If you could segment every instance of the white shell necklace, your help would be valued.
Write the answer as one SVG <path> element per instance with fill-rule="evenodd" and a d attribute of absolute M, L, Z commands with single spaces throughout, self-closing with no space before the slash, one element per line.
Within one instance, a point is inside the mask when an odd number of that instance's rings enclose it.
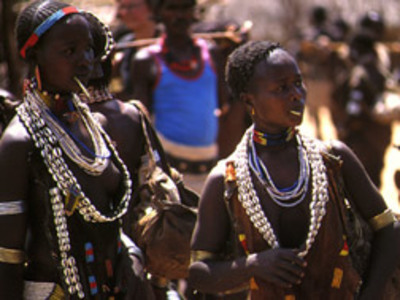
<path fill-rule="evenodd" d="M 252 135 L 252 128 L 250 127 L 246 132 L 234 152 L 236 175 L 238 187 L 238 198 L 254 226 L 268 243 L 271 248 L 279 248 L 280 246 L 277 238 L 271 225 L 262 208 L 251 178 L 249 163 L 249 153 L 251 145 Z M 329 200 L 328 191 L 328 183 L 326 171 L 322 156 L 320 152 L 321 148 L 317 141 L 301 134 L 297 132 L 298 142 L 303 144 L 311 170 L 312 192 L 310 206 L 310 220 L 309 231 L 305 242 L 305 246 L 304 250 L 298 253 L 299 258 L 307 255 L 318 233 L 323 218 L 326 213 L 326 204 Z"/>
<path fill-rule="evenodd" d="M 63 193 L 66 198 L 73 194 L 79 200 L 76 207 L 86 222 L 101 223 L 112 222 L 122 217 L 127 211 L 131 197 L 132 191 L 132 184 L 128 169 L 119 156 L 117 151 L 110 138 L 98 123 L 93 118 L 93 124 L 105 140 L 107 146 L 113 154 L 117 165 L 121 170 L 123 174 L 123 181 L 125 192 L 117 206 L 107 215 L 102 213 L 92 204 L 90 200 L 84 193 L 76 178 L 68 166 L 62 155 L 63 151 L 59 145 L 57 138 L 52 129 L 43 117 L 43 107 L 38 104 L 37 94 L 28 90 L 24 98 L 24 103 L 18 107 L 17 112 L 32 138 L 36 146 L 40 151 L 48 170 L 57 186 Z M 90 115 L 88 107 L 85 114 Z M 80 105 L 85 106 L 85 104 Z"/>

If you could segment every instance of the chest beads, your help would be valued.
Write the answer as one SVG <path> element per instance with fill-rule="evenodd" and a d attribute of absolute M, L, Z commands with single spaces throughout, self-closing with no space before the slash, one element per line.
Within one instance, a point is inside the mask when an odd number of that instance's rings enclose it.
<path fill-rule="evenodd" d="M 119 156 L 109 137 L 91 114 L 87 105 L 82 103 L 77 96 L 73 94 L 73 103 L 89 135 L 94 146 L 94 157 L 84 156 L 75 141 L 66 130 L 64 126 L 57 120 L 45 104 L 39 93 L 31 87 L 26 90 L 23 104 L 18 107 L 17 113 L 33 140 L 35 147 L 39 149 L 44 162 L 56 185 L 49 191 L 52 205 L 55 227 L 57 234 L 61 265 L 68 291 L 71 295 L 75 294 L 82 300 L 85 296 L 80 280 L 75 258 L 69 253 L 71 248 L 67 223 L 67 217 L 73 214 L 75 208 L 86 222 L 99 223 L 112 222 L 120 218 L 126 213 L 132 193 L 132 185 L 129 173 L 127 168 Z M 64 159 L 63 154 L 67 156 L 85 172 L 93 176 L 100 176 L 108 165 L 112 155 L 117 166 L 123 175 L 123 183 L 125 191 L 119 203 L 112 212 L 106 215 L 98 210 L 84 193 L 80 185 Z"/>
<path fill-rule="evenodd" d="M 285 191 L 276 187 L 268 173 L 267 178 L 264 185 L 269 195 L 275 203 L 283 207 L 290 207 L 299 204 L 304 198 L 308 191 L 308 178 L 311 178 L 311 187 L 312 189 L 310 206 L 310 222 L 308 234 L 305 243 L 305 249 L 297 254 L 300 257 L 305 257 L 308 253 L 318 233 L 323 218 L 326 213 L 326 204 L 329 200 L 328 191 L 328 181 L 325 167 L 318 142 L 297 132 L 296 137 L 298 146 L 300 169 L 299 179 L 295 188 Z M 249 128 L 235 151 L 235 165 L 239 195 L 239 201 L 245 210 L 253 225 L 267 242 L 271 248 L 279 248 L 279 242 L 269 221 L 261 207 L 260 201 L 254 188 L 250 172 L 250 151 L 256 155 L 252 141 L 252 128 Z"/>

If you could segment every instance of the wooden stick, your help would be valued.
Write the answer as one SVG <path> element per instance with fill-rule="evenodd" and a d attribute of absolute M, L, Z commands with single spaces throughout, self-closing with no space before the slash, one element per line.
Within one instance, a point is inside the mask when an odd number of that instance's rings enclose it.
<path fill-rule="evenodd" d="M 253 25 L 251 21 L 246 21 L 240 28 L 240 29 L 235 31 L 231 30 L 220 32 L 193 33 L 193 37 L 207 39 L 222 39 L 226 38 L 231 40 L 236 43 L 238 43 L 242 40 L 242 36 L 248 33 Z M 160 38 L 150 38 L 146 39 L 143 39 L 126 42 L 117 43 L 115 49 L 116 51 L 120 51 L 129 48 L 141 47 L 148 46 L 157 42 Z"/>

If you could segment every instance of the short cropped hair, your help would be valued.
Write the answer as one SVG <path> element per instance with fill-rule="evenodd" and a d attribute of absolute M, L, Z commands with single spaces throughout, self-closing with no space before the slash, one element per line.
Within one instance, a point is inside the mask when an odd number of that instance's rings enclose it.
<path fill-rule="evenodd" d="M 240 95 L 248 91 L 248 84 L 254 73 L 255 67 L 258 63 L 269 56 L 272 51 L 278 48 L 282 48 L 279 44 L 269 41 L 249 41 L 236 49 L 229 55 L 226 66 L 225 73 L 225 80 L 232 95 L 236 100 L 240 99 Z"/>

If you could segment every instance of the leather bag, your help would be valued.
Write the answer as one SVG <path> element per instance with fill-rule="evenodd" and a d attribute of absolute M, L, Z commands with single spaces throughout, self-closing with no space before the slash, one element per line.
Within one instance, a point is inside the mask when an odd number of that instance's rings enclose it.
<path fill-rule="evenodd" d="M 198 194 L 184 186 L 181 173 L 169 166 L 161 145 L 145 111 L 141 104 L 134 101 L 135 106 L 141 111 L 141 120 L 146 143 L 146 154 L 142 161 L 142 166 L 139 172 L 140 203 L 143 214 L 138 221 L 132 224 L 133 239 L 145 254 L 145 270 L 154 276 L 169 279 L 187 278 L 190 259 L 190 242 L 192 233 L 197 217 Z"/>

